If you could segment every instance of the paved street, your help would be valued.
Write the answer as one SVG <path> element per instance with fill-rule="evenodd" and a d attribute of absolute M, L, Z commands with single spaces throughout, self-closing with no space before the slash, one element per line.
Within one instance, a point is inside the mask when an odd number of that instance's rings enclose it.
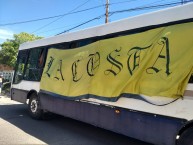
<path fill-rule="evenodd" d="M 72 145 L 150 145 L 127 137 L 109 131 L 92 126 L 84 123 L 67 118 L 59 116 L 57 116 L 50 120 L 39 121 L 31 119 L 28 114 L 27 110 L 27 106 L 10 100 L 11 99 L 6 97 L 0 96 L 0 144 L 51 144 L 58 145 L 56 144 Z"/>

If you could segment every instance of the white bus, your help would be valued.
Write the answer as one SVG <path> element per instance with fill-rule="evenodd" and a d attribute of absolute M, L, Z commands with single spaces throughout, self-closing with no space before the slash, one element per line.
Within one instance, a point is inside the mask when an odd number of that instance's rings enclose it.
<path fill-rule="evenodd" d="M 193 44 L 193 3 L 183 5 L 133 17 L 92 28 L 83 30 L 25 43 L 20 46 L 17 61 L 11 92 L 11 99 L 24 103 L 28 102 L 28 109 L 31 116 L 36 119 L 40 119 L 46 111 L 58 114 L 78 120 L 153 144 L 164 145 L 193 145 L 193 99 L 192 68 Z"/>

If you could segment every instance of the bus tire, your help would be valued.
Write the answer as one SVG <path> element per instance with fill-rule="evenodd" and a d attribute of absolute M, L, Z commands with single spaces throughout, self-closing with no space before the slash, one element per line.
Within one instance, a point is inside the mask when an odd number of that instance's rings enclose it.
<path fill-rule="evenodd" d="M 191 127 L 189 128 L 182 133 L 177 143 L 177 145 L 193 145 L 193 127 Z"/>
<path fill-rule="evenodd" d="M 30 95 L 28 106 L 28 111 L 30 115 L 33 119 L 39 119 L 37 120 L 42 119 L 43 115 L 43 110 L 41 109 L 39 99 L 36 93 L 34 93 Z"/>

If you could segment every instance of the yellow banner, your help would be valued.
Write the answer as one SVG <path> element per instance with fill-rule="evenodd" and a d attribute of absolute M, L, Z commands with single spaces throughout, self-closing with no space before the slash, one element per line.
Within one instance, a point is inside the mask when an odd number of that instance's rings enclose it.
<path fill-rule="evenodd" d="M 193 24 L 191 21 L 190 23 L 178 24 L 170 26 L 158 28 L 139 33 L 98 41 L 89 45 L 69 50 L 49 49 L 46 63 L 42 77 L 40 87 L 42 91 L 65 97 L 72 99 L 93 97 L 105 100 L 114 101 L 122 94 L 142 94 L 150 96 L 162 96 L 176 98 L 183 95 L 185 89 L 188 81 L 192 73 L 193 63 Z"/>

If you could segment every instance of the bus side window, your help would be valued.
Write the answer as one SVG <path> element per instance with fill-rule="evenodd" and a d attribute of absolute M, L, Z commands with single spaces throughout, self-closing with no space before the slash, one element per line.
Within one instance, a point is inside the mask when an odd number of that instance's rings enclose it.
<path fill-rule="evenodd" d="M 70 42 L 69 48 L 76 48 L 77 46 L 77 42 L 72 42 L 71 44 Z"/>
<path fill-rule="evenodd" d="M 45 53 L 46 49 L 42 49 L 39 55 L 38 62 L 38 66 L 36 67 L 40 68 L 43 68 L 44 67 L 45 57 Z"/>
<path fill-rule="evenodd" d="M 50 46 L 49 48 L 63 49 L 70 49 L 68 48 L 72 47 L 72 45 L 71 47 L 72 43 L 66 42 L 64 43 L 58 44 Z"/>
<path fill-rule="evenodd" d="M 44 53 L 45 51 L 44 50 L 46 49 L 42 48 L 32 48 L 29 53 L 29 55 L 26 66 L 25 72 L 24 79 L 30 81 L 40 81 L 42 73 L 44 62 L 45 53 Z"/>
<path fill-rule="evenodd" d="M 28 54 L 28 50 L 23 50 L 19 51 L 17 59 L 16 68 L 15 66 L 15 71 L 14 75 L 13 84 L 18 84 L 23 78 L 25 66 L 27 60 Z"/>
<path fill-rule="evenodd" d="M 80 40 L 77 44 L 77 47 L 80 47 L 85 46 L 94 42 L 92 39 L 88 39 L 84 40 Z"/>
<path fill-rule="evenodd" d="M 193 73 L 190 78 L 188 83 L 193 83 Z"/>

